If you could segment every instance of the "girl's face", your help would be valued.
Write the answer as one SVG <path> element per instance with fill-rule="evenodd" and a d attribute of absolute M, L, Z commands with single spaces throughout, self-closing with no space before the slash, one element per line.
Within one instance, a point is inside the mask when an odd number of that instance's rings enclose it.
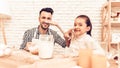
<path fill-rule="evenodd" d="M 86 23 L 86 18 L 76 18 L 74 24 L 74 33 L 76 36 L 80 36 L 84 34 L 84 33 L 88 33 L 86 32 L 90 30 L 90 29 L 89 25 L 88 27 Z"/>

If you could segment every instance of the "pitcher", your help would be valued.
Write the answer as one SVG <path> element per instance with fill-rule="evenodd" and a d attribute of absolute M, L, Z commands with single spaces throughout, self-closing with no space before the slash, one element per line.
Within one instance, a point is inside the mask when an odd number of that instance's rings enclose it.
<path fill-rule="evenodd" d="M 39 57 L 42 58 L 52 58 L 53 54 L 54 41 L 53 36 L 54 35 L 40 35 L 39 40 L 40 41 L 36 44 L 40 46 L 38 48 L 39 52 Z"/>

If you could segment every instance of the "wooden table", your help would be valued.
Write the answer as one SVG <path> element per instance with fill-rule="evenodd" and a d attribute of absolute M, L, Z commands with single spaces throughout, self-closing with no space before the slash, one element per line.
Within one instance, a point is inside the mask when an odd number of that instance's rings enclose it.
<path fill-rule="evenodd" d="M 0 68 L 16 68 L 21 65 L 28 64 L 26 63 L 14 60 L 10 57 L 2 57 L 4 58 L 0 58 Z"/>
<path fill-rule="evenodd" d="M 27 60 L 27 57 L 23 57 L 22 55 L 26 53 L 25 51 L 19 51 L 15 53 L 14 51 L 10 56 L 4 56 L 0 57 L 0 68 L 18 68 L 16 67 L 23 65 L 30 64 L 34 61 L 28 60 L 32 62 L 28 62 Z M 20 53 L 22 53 L 23 52 L 23 54 L 20 55 Z M 28 52 L 28 54 L 29 54 L 29 53 Z M 27 54 L 27 56 L 28 56 L 28 55 Z M 29 57 L 28 58 L 29 60 Z"/>
<path fill-rule="evenodd" d="M 63 58 L 62 56 L 58 55 L 51 59 L 38 59 L 40 58 L 35 55 L 33 55 L 25 51 L 17 51 L 15 52 L 14 52 L 10 55 L 12 56 L 8 56 L 0 57 L 0 68 L 72 68 L 76 66 L 77 66 L 76 60 L 78 59 L 76 58 Z M 110 64 L 110 68 L 119 68 L 116 66 L 118 66 L 115 62 L 114 60 L 109 60 Z"/>

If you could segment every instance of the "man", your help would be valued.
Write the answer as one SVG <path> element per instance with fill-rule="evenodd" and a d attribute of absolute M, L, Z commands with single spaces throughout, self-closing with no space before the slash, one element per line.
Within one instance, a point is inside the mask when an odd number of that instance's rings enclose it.
<path fill-rule="evenodd" d="M 35 37 L 35 39 L 39 39 L 39 35 L 42 34 L 53 35 L 54 41 L 54 43 L 56 43 L 62 46 L 62 47 L 66 47 L 66 45 L 65 40 L 60 37 L 57 33 L 57 32 L 49 28 L 50 25 L 53 25 L 59 28 L 60 28 L 56 23 L 52 22 L 52 18 L 53 12 L 54 12 L 52 8 L 42 8 L 39 13 L 39 21 L 40 25 L 37 27 L 30 29 L 26 31 L 25 32 L 23 38 L 23 42 L 20 47 L 20 49 L 23 49 L 28 50 L 29 45 L 32 44 L 32 38 Z"/>

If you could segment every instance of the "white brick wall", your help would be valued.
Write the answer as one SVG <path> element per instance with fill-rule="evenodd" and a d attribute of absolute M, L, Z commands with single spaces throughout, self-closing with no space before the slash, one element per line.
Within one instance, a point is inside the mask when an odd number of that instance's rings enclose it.
<path fill-rule="evenodd" d="M 91 20 L 93 25 L 93 29 L 92 31 L 93 37 L 99 41 L 101 40 L 101 19 L 100 15 L 101 13 L 101 9 L 102 5 L 107 1 L 105 0 L 59 0 L 61 1 L 55 0 L 7 0 L 9 3 L 10 10 L 11 12 L 12 18 L 11 22 L 5 23 L 5 28 L 7 40 L 8 45 L 20 45 L 21 43 L 24 31 L 30 28 L 38 25 L 39 24 L 38 19 L 38 15 L 41 8 L 46 7 L 52 7 L 54 10 L 55 11 L 53 17 L 53 21 L 59 22 L 58 23 L 62 28 L 63 29 L 66 31 L 70 28 L 74 26 L 73 25 L 75 17 L 81 14 L 85 14 L 89 16 Z M 55 27 L 50 27 L 53 29 L 57 31 L 59 32 L 57 33 L 60 33 L 61 37 L 62 35 L 59 30 L 54 28 L 57 28 Z M 0 42 L 2 42 L 2 37 L 0 34 Z"/>

